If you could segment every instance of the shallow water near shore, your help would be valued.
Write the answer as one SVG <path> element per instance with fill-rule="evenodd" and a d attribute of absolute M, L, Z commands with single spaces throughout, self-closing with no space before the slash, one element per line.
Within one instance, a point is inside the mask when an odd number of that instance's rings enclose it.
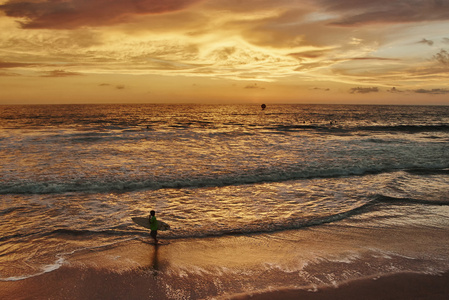
<path fill-rule="evenodd" d="M 211 105 L 76 105 L 72 106 L 3 106 L 0 115 L 1 195 L 0 282 L 17 283 L 70 270 L 92 274 L 134 274 L 130 277 L 153 282 L 146 289 L 157 289 L 158 299 L 187 299 L 208 298 L 259 290 L 337 285 L 348 280 L 405 272 L 439 274 L 449 270 L 449 205 L 449 107 L 437 107 L 274 105 L 263 111 L 258 106 L 244 105 L 215 106 Z M 158 233 L 167 244 L 157 247 L 151 245 L 148 231 L 131 222 L 131 217 L 148 215 L 151 209 L 157 210 L 157 217 L 171 225 L 172 230 Z"/>
<path fill-rule="evenodd" d="M 449 212 L 445 206 L 432 207 L 435 218 L 419 221 L 419 225 L 390 226 L 386 224 L 380 227 L 374 225 L 360 226 L 360 222 L 366 223 L 366 215 L 353 217 L 338 222 L 296 230 L 287 230 L 282 232 L 201 238 L 180 238 L 159 246 L 152 245 L 150 236 L 105 246 L 100 249 L 85 249 L 60 256 L 64 260 L 59 268 L 53 271 L 26 279 L 0 283 L 0 289 L 7 295 L 17 295 L 19 299 L 26 299 L 23 295 L 49 299 L 79 299 L 99 296 L 120 299 L 137 299 L 143 297 L 147 299 L 225 299 L 244 294 L 249 295 L 270 291 L 281 291 L 287 289 L 317 291 L 327 287 L 337 287 L 350 281 L 366 278 L 377 278 L 400 273 L 409 273 L 435 275 L 443 274 L 449 267 L 447 230 L 434 224 L 447 220 Z M 424 206 L 416 210 L 414 215 L 406 214 L 414 218 L 428 208 Z M 393 216 L 399 211 L 392 211 Z"/>

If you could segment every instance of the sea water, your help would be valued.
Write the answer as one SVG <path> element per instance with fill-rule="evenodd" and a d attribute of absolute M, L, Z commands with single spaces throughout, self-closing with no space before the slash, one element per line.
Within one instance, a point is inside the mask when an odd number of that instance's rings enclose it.
<path fill-rule="evenodd" d="M 320 261 L 346 263 L 359 260 L 370 250 L 370 272 L 348 267 L 339 273 L 339 279 L 347 278 L 347 272 L 362 274 L 400 270 L 423 272 L 441 272 L 449 269 L 448 240 L 432 239 L 432 234 L 449 236 L 449 107 L 433 106 L 303 105 L 268 105 L 264 111 L 259 105 L 167 105 L 131 104 L 127 105 L 52 105 L 0 107 L 0 281 L 20 280 L 55 270 L 77 253 L 88 250 L 98 254 L 112 245 L 121 245 L 148 237 L 148 231 L 131 222 L 131 217 L 148 215 L 154 209 L 158 217 L 171 225 L 172 230 L 159 233 L 161 238 L 170 241 L 197 239 L 200 243 L 211 237 L 248 237 L 279 245 L 278 256 L 289 255 L 289 259 L 266 262 L 263 267 L 272 270 L 281 268 L 286 272 L 304 272 L 304 268 Z M 401 235 L 408 231 L 426 240 L 425 244 L 401 239 Z M 378 257 L 387 258 L 393 256 L 399 258 L 394 266 L 375 261 Z M 334 252 L 345 243 L 345 256 L 337 259 Z M 303 250 L 296 253 L 291 243 L 300 239 Z M 318 241 L 332 242 L 333 248 L 317 248 Z M 350 245 L 352 239 L 364 243 L 364 251 L 360 251 L 360 245 Z M 307 232 L 313 232 L 312 238 L 303 236 Z M 321 279 L 332 283 L 336 278 Z"/>

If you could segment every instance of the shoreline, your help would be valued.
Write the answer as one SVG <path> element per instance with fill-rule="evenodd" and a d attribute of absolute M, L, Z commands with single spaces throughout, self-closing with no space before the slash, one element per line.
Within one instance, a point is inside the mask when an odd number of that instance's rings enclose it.
<path fill-rule="evenodd" d="M 380 257 L 379 252 L 364 256 L 361 252 L 354 256 L 346 239 L 334 235 L 334 225 L 300 231 L 293 231 L 255 237 L 235 236 L 194 240 L 180 240 L 155 247 L 146 241 L 137 240 L 108 247 L 100 251 L 84 250 L 65 257 L 66 261 L 59 269 L 18 281 L 0 281 L 0 299 L 64 299 L 69 300 L 92 299 L 152 299 L 156 300 L 173 299 L 260 300 L 277 299 L 333 300 L 362 299 L 373 300 L 446 299 L 449 294 L 449 270 L 445 268 L 434 269 L 436 275 L 425 274 L 431 269 L 418 267 L 419 262 L 413 259 L 405 261 L 399 257 Z M 395 271 L 386 266 L 393 264 L 399 267 L 404 263 L 413 263 L 416 267 Z M 326 247 L 324 253 L 318 255 L 317 250 Z M 346 282 L 343 274 L 352 274 Z M 345 241 L 344 247 L 337 242 Z M 419 236 L 415 230 L 415 239 Z"/>
<path fill-rule="evenodd" d="M 284 299 L 326 300 L 345 299 L 391 300 L 428 299 L 437 300 L 446 299 L 449 294 L 449 260 L 446 246 L 448 239 L 447 230 L 410 226 L 375 228 L 357 228 L 349 221 L 303 229 L 256 235 L 242 235 L 189 239 L 169 240 L 158 246 L 151 244 L 151 238 L 128 240 L 95 248 L 90 247 L 54 256 L 62 262 L 58 269 L 26 279 L 14 281 L 0 281 L 0 299 L 61 299 L 70 300 L 93 299 L 146 299 L 150 300 L 181 299 L 247 300 Z M 20 275 L 22 265 L 10 266 L 8 273 Z"/>
<path fill-rule="evenodd" d="M 205 297 L 199 293 L 192 291 L 188 296 L 184 293 L 178 294 L 168 294 L 160 287 L 161 283 L 157 281 L 157 274 L 152 274 L 135 271 L 122 273 L 104 272 L 90 268 L 86 269 L 65 267 L 59 270 L 23 280 L 6 282 L 0 282 L 0 296 L 4 299 L 103 299 L 204 299 L 231 300 L 267 300 L 276 299 L 291 300 L 295 299 L 310 300 L 339 300 L 356 299 L 379 300 L 387 299 L 404 300 L 416 299 L 441 300 L 446 299 L 449 294 L 449 271 L 439 275 L 433 275 L 413 273 L 400 273 L 371 278 L 356 279 L 345 282 L 337 286 L 324 286 L 296 288 L 281 288 L 268 291 L 256 291 L 248 293 L 230 294 L 211 294 Z"/>
<path fill-rule="evenodd" d="M 328 286 L 306 289 L 290 289 L 288 288 L 270 291 L 264 291 L 253 293 L 233 295 L 226 297 L 218 298 L 218 299 L 241 300 L 270 300 L 274 299 L 293 300 L 299 299 L 304 300 L 338 300 L 357 299 L 374 300 L 393 299 L 400 300 L 417 299 L 440 300 L 447 299 L 449 292 L 449 271 L 439 275 L 435 275 L 414 273 L 400 273 L 371 278 L 356 279 L 342 283 L 336 287 Z"/>

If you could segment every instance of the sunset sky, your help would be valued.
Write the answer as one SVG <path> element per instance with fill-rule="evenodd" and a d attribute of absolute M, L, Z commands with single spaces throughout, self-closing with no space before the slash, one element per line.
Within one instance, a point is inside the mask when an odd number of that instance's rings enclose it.
<path fill-rule="evenodd" d="M 370 104 L 449 104 L 449 0 L 238 0 L 0 0 L 0 104 L 65 103 L 178 103 L 182 102 L 211 103 L 347 103 Z"/>

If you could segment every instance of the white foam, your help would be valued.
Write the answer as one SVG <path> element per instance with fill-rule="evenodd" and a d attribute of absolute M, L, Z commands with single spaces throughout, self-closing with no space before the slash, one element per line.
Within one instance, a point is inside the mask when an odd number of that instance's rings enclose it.
<path fill-rule="evenodd" d="M 41 269 L 41 272 L 36 273 L 28 275 L 16 276 L 9 277 L 5 278 L 0 278 L 0 281 L 18 281 L 38 276 L 54 271 L 58 269 L 64 264 L 65 260 L 65 259 L 61 257 L 57 259 L 55 263 L 43 266 Z"/>

